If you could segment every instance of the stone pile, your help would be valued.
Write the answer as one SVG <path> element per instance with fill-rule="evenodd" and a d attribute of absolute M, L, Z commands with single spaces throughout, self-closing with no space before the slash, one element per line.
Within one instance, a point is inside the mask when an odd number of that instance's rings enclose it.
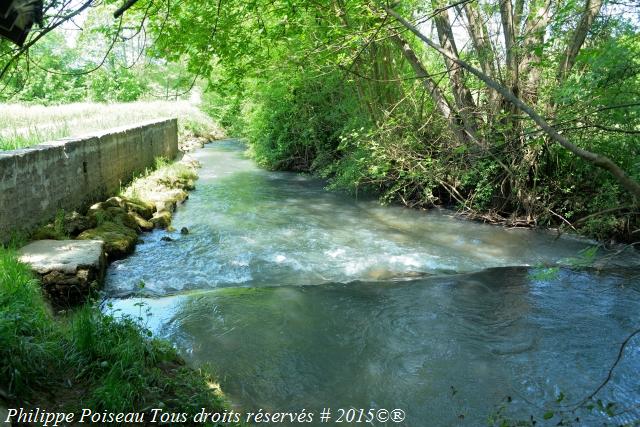
<path fill-rule="evenodd" d="M 133 252 L 139 240 L 138 234 L 158 228 L 170 228 L 173 213 L 178 205 L 188 199 L 188 191 L 193 190 L 195 174 L 191 177 L 164 175 L 158 174 L 143 178 L 141 197 L 132 197 L 116 196 L 91 206 L 85 214 L 74 212 L 57 218 L 54 222 L 43 227 L 33 235 L 37 240 L 22 248 L 20 261 L 30 265 L 35 272 L 40 276 L 44 292 L 56 306 L 66 307 L 84 302 L 91 293 L 103 285 L 105 263 L 123 258 Z M 188 165 L 191 170 L 195 170 L 195 165 Z"/>

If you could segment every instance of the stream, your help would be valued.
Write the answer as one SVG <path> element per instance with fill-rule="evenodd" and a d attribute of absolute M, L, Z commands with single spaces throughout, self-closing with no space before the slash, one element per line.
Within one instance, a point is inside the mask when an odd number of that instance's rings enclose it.
<path fill-rule="evenodd" d="M 174 215 L 175 232 L 157 231 L 146 234 L 133 255 L 108 267 L 104 309 L 144 317 L 148 329 L 174 343 L 191 365 L 210 365 L 237 411 L 321 411 L 324 407 L 350 409 L 402 409 L 407 417 L 401 422 L 341 423 L 345 425 L 430 426 L 487 425 L 487 418 L 501 411 L 511 419 L 537 418 L 539 425 L 557 425 L 559 416 L 543 421 L 544 413 L 577 403 L 594 391 L 606 378 L 624 340 L 640 326 L 640 259 L 629 250 L 619 253 L 599 251 L 591 260 L 585 254 L 594 242 L 548 232 L 505 228 L 461 220 L 448 211 L 420 211 L 394 206 L 381 206 L 375 199 L 326 191 L 324 181 L 300 174 L 261 170 L 245 155 L 243 144 L 232 140 L 214 143 L 190 155 L 203 163 L 196 189 Z M 640 422 L 640 335 L 629 341 L 608 383 L 595 396 L 605 404 L 615 402 L 609 414 L 597 408 L 569 414 L 577 425 L 612 425 Z M 190 234 L 180 235 L 181 227 L 188 227 Z"/>

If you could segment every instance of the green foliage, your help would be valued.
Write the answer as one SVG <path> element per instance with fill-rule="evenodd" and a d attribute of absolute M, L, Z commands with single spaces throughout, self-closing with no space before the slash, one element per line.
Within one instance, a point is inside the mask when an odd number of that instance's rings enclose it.
<path fill-rule="evenodd" d="M 36 230 L 31 236 L 31 240 L 41 240 L 45 239 L 60 240 L 64 240 L 69 238 L 69 236 L 65 229 L 65 214 L 64 210 L 59 210 L 56 215 L 53 222 L 45 225 Z"/>
<path fill-rule="evenodd" d="M 470 207 L 480 210 L 485 210 L 490 209 L 493 205 L 494 197 L 497 193 L 495 183 L 501 176 L 502 170 L 499 164 L 493 159 L 483 159 L 472 164 L 467 168 L 459 168 L 462 171 L 460 183 L 464 192 L 471 195 L 467 204 Z"/>
<path fill-rule="evenodd" d="M 431 205 L 437 198 L 434 191 L 445 174 L 443 164 L 428 153 L 440 147 L 437 143 L 439 130 L 446 133 L 437 119 L 432 119 L 432 126 L 427 128 L 413 121 L 409 107 L 397 108 L 392 115 L 384 115 L 376 125 L 356 98 L 357 89 L 353 82 L 347 81 L 337 73 L 329 73 L 320 77 L 299 74 L 295 78 L 286 73 L 287 80 L 273 80 L 269 86 L 253 88 L 254 97 L 244 119 L 247 124 L 246 135 L 250 142 L 252 154 L 261 165 L 267 168 L 313 172 L 330 179 L 330 187 L 355 191 L 378 191 L 384 201 L 410 204 Z M 429 151 L 425 151 L 425 141 L 433 141 Z"/>
<path fill-rule="evenodd" d="M 169 166 L 171 163 L 171 161 L 165 157 L 156 157 L 154 160 L 155 169 L 160 169 Z"/>
<path fill-rule="evenodd" d="M 578 268 L 588 267 L 592 265 L 598 252 L 598 246 L 593 246 L 586 248 L 579 251 L 577 256 L 561 261 L 571 267 Z"/>
<path fill-rule="evenodd" d="M 528 273 L 531 280 L 540 281 L 549 281 L 553 280 L 557 278 L 560 272 L 560 267 L 551 267 L 537 266 Z"/>
<path fill-rule="evenodd" d="M 247 125 L 245 115 L 243 109 L 251 112 L 253 99 L 246 99 L 243 89 L 239 89 L 234 92 L 228 92 L 208 91 L 203 94 L 202 107 L 203 111 L 216 119 L 219 124 L 231 135 L 240 136 L 245 134 Z"/>
<path fill-rule="evenodd" d="M 437 201 L 436 190 L 446 174 L 443 162 L 434 156 L 435 146 L 428 148 L 424 141 L 435 141 L 438 125 L 426 131 L 414 128 L 406 116 L 401 113 L 395 116 L 389 117 L 382 123 L 375 127 L 355 129 L 341 135 L 341 143 L 338 150 L 342 158 L 322 172 L 327 176 L 332 176 L 332 187 L 337 188 L 373 190 L 381 195 L 381 200 L 387 203 L 397 202 L 413 206 L 429 206 Z"/>
<path fill-rule="evenodd" d="M 17 63 L 14 73 L 7 75 L 0 91 L 0 102 L 22 102 L 49 105 L 87 101 L 102 102 L 130 102 L 148 98 L 178 99 L 188 92 L 194 78 L 179 60 L 172 63 L 151 56 L 147 49 L 143 34 L 133 29 L 139 27 L 142 16 L 132 11 L 126 14 L 122 24 L 112 18 L 116 5 L 106 3 L 89 8 L 82 32 L 73 34 L 68 30 L 51 31 L 29 50 L 29 61 Z M 0 67 L 5 58 L 0 55 Z"/>
<path fill-rule="evenodd" d="M 37 65 L 16 74 L 14 78 L 4 83 L 9 85 L 0 92 L 0 101 L 26 101 L 31 102 L 35 101 L 44 104 L 63 102 L 76 102 L 85 98 L 86 94 L 83 77 L 72 75 L 78 72 L 77 65 L 78 57 L 76 52 L 67 48 L 63 34 L 58 32 L 51 32 L 33 47 L 30 53 L 31 60 Z"/>
<path fill-rule="evenodd" d="M 279 80 L 266 87 L 256 96 L 257 100 L 255 108 L 249 114 L 247 135 L 252 145 L 252 151 L 259 164 L 271 169 L 283 169 L 303 171 L 319 171 L 330 163 L 333 155 L 339 144 L 339 134 L 349 117 L 357 113 L 358 107 L 348 95 L 351 87 L 343 85 L 338 75 L 334 74 L 317 79 L 302 75 L 295 80 Z"/>
<path fill-rule="evenodd" d="M 583 48 L 577 58 L 576 71 L 560 86 L 549 91 L 549 96 L 561 105 L 556 120 L 564 130 L 565 135 L 586 149 L 606 155 L 619 165 L 634 179 L 640 180 L 640 146 L 637 141 L 640 124 L 640 107 L 637 103 L 637 92 L 640 87 L 640 79 L 637 71 L 640 67 L 640 43 L 635 29 L 623 20 L 612 19 L 597 23 L 596 36 L 591 43 Z M 632 204 L 629 196 L 619 185 L 611 175 L 575 158 L 557 147 L 551 145 L 542 159 L 544 175 L 540 176 L 540 185 L 545 193 L 542 197 L 546 205 L 572 221 L 588 215 Z M 597 215 L 579 224 L 584 234 L 601 239 L 615 238 L 621 240 L 628 240 L 633 229 L 638 226 L 638 215 L 623 210 L 602 215 Z"/>
<path fill-rule="evenodd" d="M 16 255 L 13 250 L 0 248 L 0 384 L 9 389 L 5 391 L 20 395 L 24 395 L 37 384 L 48 384 L 50 373 L 59 370 L 64 354 L 64 349 L 58 345 L 61 335 L 52 323 L 40 292 L 39 284 L 26 265 L 16 263 Z"/>
<path fill-rule="evenodd" d="M 88 80 L 89 99 L 98 102 L 132 102 L 140 99 L 149 91 L 149 86 L 145 76 L 140 73 L 124 68 L 116 71 L 102 68 L 92 73 L 89 82 Z"/>

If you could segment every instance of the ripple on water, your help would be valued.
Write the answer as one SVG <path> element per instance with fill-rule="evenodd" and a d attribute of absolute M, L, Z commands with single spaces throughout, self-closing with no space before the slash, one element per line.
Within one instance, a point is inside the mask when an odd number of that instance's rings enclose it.
<path fill-rule="evenodd" d="M 180 344 L 194 364 L 213 362 L 223 375 L 225 391 L 242 407 L 283 409 L 301 407 L 380 405 L 406 408 L 409 425 L 420 425 L 422 419 L 438 420 L 432 425 L 458 425 L 461 413 L 467 425 L 479 425 L 509 395 L 513 400 L 508 409 L 513 416 L 525 419 L 531 414 L 541 417 L 554 403 L 560 392 L 566 395 L 566 404 L 581 400 L 603 380 L 616 357 L 619 344 L 640 321 L 640 283 L 625 284 L 625 278 L 617 274 L 599 273 L 575 273 L 567 270 L 545 283 L 547 294 L 530 292 L 542 285 L 524 268 L 498 268 L 470 274 L 428 278 L 410 282 L 367 282 L 306 287 L 231 288 L 166 298 L 144 300 L 161 318 L 156 332 Z M 597 396 L 605 402 L 616 401 L 621 409 L 630 408 L 619 420 L 639 419 L 640 387 L 636 377 L 640 363 L 640 339 L 631 342 L 609 385 Z M 586 426 L 606 419 L 601 413 L 585 411 L 578 413 Z M 131 300 L 116 300 L 115 305 L 126 312 Z M 602 286 L 619 290 L 601 299 Z"/>
<path fill-rule="evenodd" d="M 174 217 L 174 228 L 189 227 L 190 235 L 158 231 L 144 236 L 145 243 L 139 246 L 134 255 L 115 264 L 108 274 L 106 291 L 121 295 L 133 292 L 140 281 L 145 282 L 150 293 L 158 295 L 184 290 L 237 286 L 307 285 L 358 280 L 382 280 L 410 278 L 420 274 L 442 274 L 474 271 L 499 266 L 553 264 L 576 255 L 578 251 L 589 246 L 589 242 L 524 230 L 510 230 L 456 219 L 446 212 L 424 212 L 396 207 L 381 207 L 374 201 L 325 191 L 322 181 L 291 173 L 262 171 L 241 155 L 241 149 L 233 149 L 222 144 L 203 150 L 197 155 L 204 165 L 197 188 L 186 205 L 179 208 Z M 168 234 L 176 241 L 166 242 L 159 239 Z"/>
<path fill-rule="evenodd" d="M 223 142 L 198 153 L 204 165 L 197 189 L 174 217 L 174 228 L 189 227 L 190 235 L 170 234 L 176 241 L 163 243 L 164 230 L 148 234 L 133 256 L 113 264 L 108 271 L 106 292 L 116 309 L 135 315 L 142 301 L 153 315 L 145 320 L 152 330 L 176 343 L 194 364 L 213 363 L 233 401 L 244 408 L 283 409 L 334 407 L 399 407 L 407 411 L 407 425 L 481 425 L 507 395 L 513 397 L 509 412 L 522 419 L 551 409 L 560 391 L 569 403 L 579 401 L 605 378 L 623 339 L 640 324 L 640 286 L 636 270 L 573 271 L 561 268 L 559 275 L 540 279 L 531 269 L 502 267 L 561 263 L 589 246 L 589 242 L 522 230 L 509 230 L 458 220 L 445 213 L 427 213 L 395 207 L 381 207 L 374 202 L 323 191 L 324 182 L 295 174 L 262 171 L 241 155 L 240 146 Z M 640 341 L 637 337 L 628 347 L 612 378 L 598 397 L 630 409 L 611 421 L 598 411 L 580 414 L 583 425 L 640 420 Z M 147 293 L 161 298 L 117 299 L 136 292 L 139 281 L 145 281 Z"/>

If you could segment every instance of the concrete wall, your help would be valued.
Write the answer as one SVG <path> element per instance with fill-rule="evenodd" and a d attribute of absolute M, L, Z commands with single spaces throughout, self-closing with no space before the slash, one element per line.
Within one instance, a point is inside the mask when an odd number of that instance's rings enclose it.
<path fill-rule="evenodd" d="M 76 138 L 69 138 L 24 149 L 11 151 L 0 151 L 0 241 L 6 242 L 14 230 L 30 231 L 53 218 L 59 210 L 81 210 L 118 192 L 121 186 L 126 184 L 137 174 L 154 165 L 155 158 L 160 156 L 172 159 L 178 154 L 177 119 L 170 119 L 160 121 L 148 122 L 134 127 L 120 128 Z"/>

